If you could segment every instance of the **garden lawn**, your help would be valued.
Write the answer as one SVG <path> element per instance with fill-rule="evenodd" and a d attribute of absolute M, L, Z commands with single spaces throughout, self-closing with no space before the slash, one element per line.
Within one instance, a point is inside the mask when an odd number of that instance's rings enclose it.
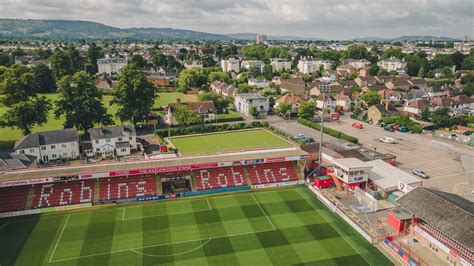
<path fill-rule="evenodd" d="M 0 149 L 12 149 L 15 141 L 23 136 L 20 130 L 15 128 L 6 127 L 2 128 L 0 126 Z M 181 98 L 183 102 L 197 101 L 197 97 L 194 95 L 188 95 L 181 93 L 159 93 L 155 103 L 154 108 L 159 107 L 171 102 L 176 102 L 176 98 Z M 55 108 L 53 103 L 53 107 L 49 114 L 47 123 L 41 126 L 37 126 L 32 129 L 32 132 L 56 130 L 63 128 L 63 124 L 65 120 L 63 116 L 58 119 L 55 119 L 53 109 Z M 117 105 L 110 105 L 110 101 L 111 101 L 113 97 L 109 95 L 104 95 L 103 99 L 104 105 L 107 109 L 108 113 L 112 115 L 114 120 L 117 125 L 121 124 L 119 119 L 114 115 L 117 111 Z M 58 99 L 59 93 L 52 93 L 50 94 L 38 94 L 41 96 L 45 96 L 53 102 Z M 3 106 L 0 106 L 0 116 L 6 112 L 7 112 L 7 108 Z"/>

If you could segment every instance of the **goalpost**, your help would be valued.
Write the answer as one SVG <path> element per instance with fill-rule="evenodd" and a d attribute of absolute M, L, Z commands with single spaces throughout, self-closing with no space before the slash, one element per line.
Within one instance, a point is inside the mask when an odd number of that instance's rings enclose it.
<path fill-rule="evenodd" d="M 352 210 L 353 210 L 357 213 L 372 213 L 377 211 L 377 199 L 376 199 L 372 196 L 364 191 L 358 187 L 356 187 L 354 191 L 354 197 L 357 199 L 358 203 L 356 204 L 351 206 Z"/>

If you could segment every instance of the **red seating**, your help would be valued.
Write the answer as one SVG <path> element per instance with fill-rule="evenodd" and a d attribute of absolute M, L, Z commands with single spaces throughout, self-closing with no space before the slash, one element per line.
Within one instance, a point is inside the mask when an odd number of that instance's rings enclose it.
<path fill-rule="evenodd" d="M 196 172 L 196 182 L 198 190 L 213 189 L 228 187 L 242 186 L 247 184 L 242 166 L 234 166 L 232 167 L 226 167 L 200 170 Z"/>
<path fill-rule="evenodd" d="M 100 185 L 99 200 L 112 200 L 132 198 L 142 197 L 147 196 L 151 196 L 156 194 L 156 180 L 154 175 L 139 175 L 141 176 L 117 177 L 109 178 L 105 178 L 99 179 Z"/>
<path fill-rule="evenodd" d="M 30 186 L 20 186 L 18 187 L 10 187 L 0 188 L 0 212 L 4 212 L 24 210 Z"/>
<path fill-rule="evenodd" d="M 93 197 L 94 181 L 92 180 L 85 180 L 83 181 L 73 181 L 53 183 L 45 184 L 35 185 L 35 190 L 33 198 L 32 208 L 38 208 L 69 205 L 73 204 L 88 203 L 92 202 Z"/>
<path fill-rule="evenodd" d="M 281 163 L 276 163 L 262 164 L 250 166 L 249 165 L 248 169 L 252 184 L 262 184 L 280 182 L 296 180 L 298 179 L 297 174 L 292 162 L 283 162 Z"/>

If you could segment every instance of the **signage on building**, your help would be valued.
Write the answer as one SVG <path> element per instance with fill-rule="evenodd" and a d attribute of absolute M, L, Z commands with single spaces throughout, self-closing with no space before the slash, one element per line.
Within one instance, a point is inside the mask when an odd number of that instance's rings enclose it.
<path fill-rule="evenodd" d="M 403 191 L 401 192 L 407 193 L 413 189 L 414 188 L 410 186 L 405 183 L 400 181 L 398 183 L 398 190 Z"/>

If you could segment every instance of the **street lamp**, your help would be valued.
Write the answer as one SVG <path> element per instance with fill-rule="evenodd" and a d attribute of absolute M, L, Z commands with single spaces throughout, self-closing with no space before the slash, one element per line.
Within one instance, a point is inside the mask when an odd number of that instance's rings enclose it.
<path fill-rule="evenodd" d="M 321 113 L 321 118 L 320 137 L 319 150 L 318 161 L 318 165 L 317 172 L 319 176 L 321 173 L 321 165 L 322 159 L 321 161 L 322 153 L 323 134 L 324 128 L 324 114 L 325 100 L 326 94 L 331 92 L 331 89 L 328 83 L 323 83 L 319 85 L 320 94 L 321 92 L 323 95 L 323 101 Z"/>

